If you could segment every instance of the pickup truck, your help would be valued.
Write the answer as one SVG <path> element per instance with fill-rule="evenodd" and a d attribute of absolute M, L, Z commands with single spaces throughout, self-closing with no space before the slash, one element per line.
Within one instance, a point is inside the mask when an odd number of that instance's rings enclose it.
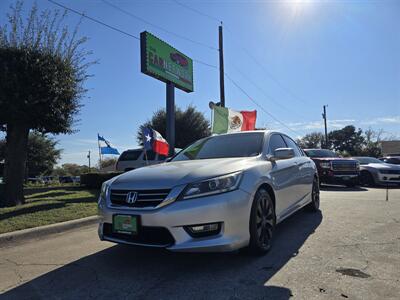
<path fill-rule="evenodd" d="M 341 184 L 346 186 L 351 187 L 358 185 L 359 183 L 360 165 L 358 161 L 353 159 L 347 158 L 341 158 L 333 151 L 325 149 L 304 149 L 305 154 L 312 159 L 316 165 L 318 171 L 319 179 L 320 183 L 335 184 Z"/>

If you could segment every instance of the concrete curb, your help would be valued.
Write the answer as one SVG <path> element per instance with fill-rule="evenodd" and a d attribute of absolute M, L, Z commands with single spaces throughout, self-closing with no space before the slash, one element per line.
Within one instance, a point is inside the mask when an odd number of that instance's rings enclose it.
<path fill-rule="evenodd" d="M 17 231 L 1 234 L 0 235 L 0 248 L 11 246 L 14 244 L 18 244 L 24 241 L 41 238 L 48 235 L 59 233 L 70 230 L 80 227 L 92 225 L 98 222 L 99 216 L 93 216 L 69 221 L 53 224 L 32 228 Z"/>

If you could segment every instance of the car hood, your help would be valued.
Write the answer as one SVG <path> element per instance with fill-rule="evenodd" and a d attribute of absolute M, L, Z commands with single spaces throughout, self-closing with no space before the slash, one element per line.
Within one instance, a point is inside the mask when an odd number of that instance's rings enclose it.
<path fill-rule="evenodd" d="M 249 167 L 253 164 L 257 163 L 258 158 L 230 158 L 208 159 L 171 162 L 148 166 L 130 171 L 116 177 L 111 184 L 112 188 L 117 189 L 169 189 L 175 186 L 187 184 L 201 180 L 242 170 Z"/>
<path fill-rule="evenodd" d="M 329 157 L 316 157 L 314 158 L 315 157 L 311 158 L 311 159 L 319 161 L 338 161 L 353 162 L 356 160 L 349 158 L 345 158 Z"/>
<path fill-rule="evenodd" d="M 363 165 L 361 166 L 366 167 L 377 169 L 386 170 L 400 170 L 400 166 L 395 165 L 391 164 L 383 163 L 369 163 L 371 164 Z"/>

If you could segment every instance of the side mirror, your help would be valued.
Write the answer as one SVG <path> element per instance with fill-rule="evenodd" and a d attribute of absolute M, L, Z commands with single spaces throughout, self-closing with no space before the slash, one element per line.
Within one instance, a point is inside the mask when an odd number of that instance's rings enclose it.
<path fill-rule="evenodd" d="M 273 155 L 269 155 L 268 158 L 271 161 L 275 161 L 280 160 L 293 158 L 295 155 L 293 148 L 279 148 L 275 150 Z"/>

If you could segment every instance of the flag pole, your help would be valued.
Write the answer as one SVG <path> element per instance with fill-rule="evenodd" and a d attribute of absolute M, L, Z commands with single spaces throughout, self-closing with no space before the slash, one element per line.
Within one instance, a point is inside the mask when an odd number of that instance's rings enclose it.
<path fill-rule="evenodd" d="M 99 156 L 99 170 L 101 170 L 102 157 L 101 156 L 101 150 L 99 138 L 99 132 L 98 134 L 98 142 Z"/>
<path fill-rule="evenodd" d="M 148 165 L 148 159 L 147 155 L 147 151 L 144 147 L 145 158 L 146 162 L 146 165 Z"/>

